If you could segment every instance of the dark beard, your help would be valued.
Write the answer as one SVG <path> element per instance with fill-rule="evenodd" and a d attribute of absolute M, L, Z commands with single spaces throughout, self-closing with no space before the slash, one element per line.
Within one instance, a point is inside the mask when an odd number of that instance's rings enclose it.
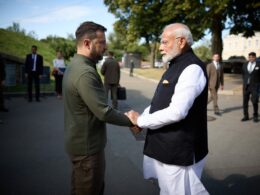
<path fill-rule="evenodd" d="M 97 63 L 100 59 L 101 61 L 103 57 L 103 54 L 98 54 L 96 51 L 96 49 L 93 49 L 90 55 L 91 55 L 91 59 Z"/>

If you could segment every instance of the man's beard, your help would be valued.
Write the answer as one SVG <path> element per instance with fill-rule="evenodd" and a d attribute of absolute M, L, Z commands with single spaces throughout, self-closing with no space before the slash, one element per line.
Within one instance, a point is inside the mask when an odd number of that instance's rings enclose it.
<path fill-rule="evenodd" d="M 164 54 L 162 57 L 162 59 L 163 63 L 167 63 L 170 62 L 170 61 L 181 53 L 182 52 L 178 51 L 177 44 L 175 44 L 171 50 L 170 50 L 168 54 Z"/>
<path fill-rule="evenodd" d="M 90 55 L 91 55 L 91 59 L 95 61 L 96 63 L 103 58 L 103 53 L 105 52 L 99 53 L 98 53 L 95 47 L 94 47 L 91 52 Z"/>

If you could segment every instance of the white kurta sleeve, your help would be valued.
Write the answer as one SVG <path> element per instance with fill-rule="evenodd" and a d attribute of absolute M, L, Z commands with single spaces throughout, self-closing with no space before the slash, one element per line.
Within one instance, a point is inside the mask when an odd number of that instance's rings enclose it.
<path fill-rule="evenodd" d="M 177 122 L 183 119 L 187 116 L 189 110 L 192 106 L 194 101 L 198 95 L 202 92 L 206 84 L 206 78 L 202 70 L 197 64 L 193 64 L 184 69 L 178 80 L 175 87 L 175 91 L 171 99 L 169 106 L 161 110 L 155 112 L 151 114 L 147 113 L 147 109 L 137 120 L 137 125 L 142 128 L 156 129 L 169 124 Z M 148 110 L 150 110 L 150 105 Z"/>

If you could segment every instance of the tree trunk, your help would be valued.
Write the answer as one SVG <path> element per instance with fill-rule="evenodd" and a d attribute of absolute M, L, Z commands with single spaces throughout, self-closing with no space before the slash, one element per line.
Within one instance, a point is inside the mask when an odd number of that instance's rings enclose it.
<path fill-rule="evenodd" d="M 155 67 L 155 62 L 156 52 L 156 48 L 157 44 L 155 43 L 153 43 L 152 46 L 151 57 L 151 61 L 152 67 Z"/>
<path fill-rule="evenodd" d="M 222 54 L 223 47 L 222 36 L 222 32 L 223 28 L 222 19 L 220 15 L 215 15 L 213 18 L 211 29 L 210 29 L 212 33 L 212 37 L 211 41 L 212 45 L 212 55 L 216 54 L 216 53 L 220 55 L 221 58 Z"/>

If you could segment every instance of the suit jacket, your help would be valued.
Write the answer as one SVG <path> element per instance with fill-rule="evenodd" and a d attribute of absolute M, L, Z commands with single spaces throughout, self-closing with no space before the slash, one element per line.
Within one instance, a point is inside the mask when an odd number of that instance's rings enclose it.
<path fill-rule="evenodd" d="M 4 82 L 6 74 L 5 73 L 5 67 L 4 58 L 3 60 L 2 56 L 0 56 L 0 87 L 3 80 Z"/>
<path fill-rule="evenodd" d="M 104 76 L 104 83 L 107 84 L 119 84 L 120 78 L 120 67 L 118 63 L 114 58 L 110 57 L 106 59 L 101 69 L 102 76 L 103 74 Z"/>
<path fill-rule="evenodd" d="M 26 57 L 25 66 L 25 71 L 27 74 L 32 72 L 33 67 L 34 63 L 32 58 L 32 54 L 28 54 Z M 43 74 L 43 57 L 41 55 L 37 54 L 36 63 L 36 72 L 41 75 Z"/>
<path fill-rule="evenodd" d="M 216 68 L 213 62 L 209 64 L 208 64 L 206 68 L 208 77 L 209 88 L 213 89 L 214 88 L 218 89 L 220 85 L 224 85 L 224 75 L 223 66 L 220 62 L 219 65 L 220 66 L 218 70 Z"/>
<path fill-rule="evenodd" d="M 250 73 L 249 74 L 248 69 L 247 67 L 249 62 L 245 62 L 247 63 L 244 63 L 242 68 L 243 84 L 243 89 L 244 89 L 249 85 L 249 87 L 253 87 L 260 84 L 260 63 L 258 62 L 257 61 L 253 71 Z M 249 79 L 249 83 L 248 82 Z"/>

